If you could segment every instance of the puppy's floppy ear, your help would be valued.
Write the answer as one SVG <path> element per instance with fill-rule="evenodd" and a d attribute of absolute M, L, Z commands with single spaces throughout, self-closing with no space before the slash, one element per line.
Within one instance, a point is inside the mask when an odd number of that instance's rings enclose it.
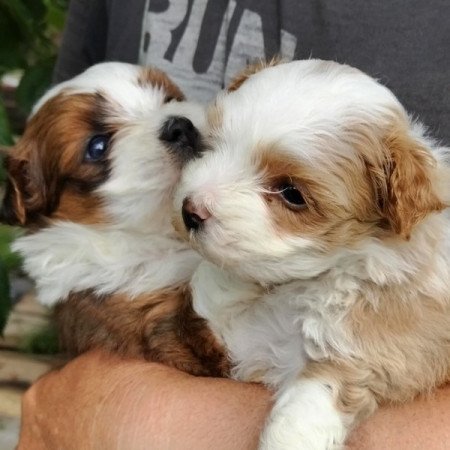
<path fill-rule="evenodd" d="M 255 63 L 249 65 L 241 72 L 234 77 L 227 88 L 227 92 L 232 92 L 236 90 L 251 76 L 266 68 L 280 64 L 284 61 L 279 57 L 274 57 L 270 60 L 260 60 Z"/>
<path fill-rule="evenodd" d="M 20 163 L 14 163 L 10 155 L 4 158 L 4 164 L 6 175 L 4 190 L 4 195 L 2 205 L 0 211 L 0 221 L 10 225 L 24 225 L 26 221 L 26 214 L 24 194 L 21 186 L 22 184 L 22 177 L 20 174 Z"/>
<path fill-rule="evenodd" d="M 30 214 L 36 213 L 43 207 L 45 195 L 45 187 L 42 175 L 38 165 L 35 170 L 31 170 L 31 164 L 29 160 L 17 158 L 10 154 L 4 160 L 5 169 L 7 177 L 5 185 L 5 192 L 0 211 L 0 221 L 12 225 L 25 225 L 28 221 Z"/>
<path fill-rule="evenodd" d="M 433 182 L 435 176 L 436 162 L 429 149 L 421 142 L 409 135 L 406 131 L 392 133 L 386 138 L 384 143 L 387 151 L 387 159 L 385 167 L 386 186 L 382 191 L 380 202 L 381 213 L 393 231 L 405 238 L 409 238 L 413 226 L 430 213 L 442 210 L 445 206 L 437 194 Z"/>

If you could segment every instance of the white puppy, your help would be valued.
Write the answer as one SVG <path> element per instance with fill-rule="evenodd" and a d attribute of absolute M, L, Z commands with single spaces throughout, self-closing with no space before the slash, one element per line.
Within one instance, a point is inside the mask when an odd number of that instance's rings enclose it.
<path fill-rule="evenodd" d="M 445 209 L 450 202 L 449 170 L 441 160 L 446 149 L 437 149 L 434 141 L 425 136 L 423 126 L 413 121 L 390 91 L 360 71 L 337 63 L 312 60 L 248 69 L 210 109 L 209 153 L 187 165 L 176 196 L 177 226 L 211 263 L 201 263 L 192 281 L 194 309 L 205 318 L 230 354 L 235 379 L 260 381 L 276 389 L 276 402 L 261 440 L 261 448 L 316 450 L 341 448 L 351 427 L 372 413 L 382 402 L 404 402 L 450 379 L 450 221 Z"/>

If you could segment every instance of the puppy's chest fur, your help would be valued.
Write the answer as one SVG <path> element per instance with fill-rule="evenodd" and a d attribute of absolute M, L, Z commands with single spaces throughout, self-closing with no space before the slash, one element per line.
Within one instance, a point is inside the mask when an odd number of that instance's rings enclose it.
<path fill-rule="evenodd" d="M 320 360 L 328 357 L 333 353 L 334 349 L 343 354 L 350 354 L 351 350 L 342 322 L 346 307 L 354 293 L 348 292 L 337 292 L 322 285 L 322 291 L 318 293 L 316 283 L 296 282 L 274 288 L 269 291 L 253 283 L 247 283 L 211 264 L 203 262 L 194 275 L 192 282 L 194 308 L 201 316 L 206 318 L 211 328 L 226 347 L 232 364 L 232 376 L 239 380 L 259 382 L 278 387 L 295 379 L 310 360 Z M 328 297 L 330 304 L 323 306 L 317 296 Z"/>
<path fill-rule="evenodd" d="M 122 292 L 132 297 L 145 293 L 156 291 L 188 281 L 199 262 L 199 257 L 182 242 L 169 233 L 123 230 L 107 226 L 90 226 L 69 222 L 59 222 L 32 234 L 18 239 L 12 247 L 24 257 L 24 269 L 36 282 L 37 292 L 41 303 L 51 305 L 66 298 L 70 293 L 91 290 L 100 295 L 116 292 Z"/>
<path fill-rule="evenodd" d="M 186 285 L 198 263 L 199 257 L 182 242 L 169 234 L 133 232 L 104 227 L 91 227 L 73 223 L 61 222 L 18 240 L 14 246 L 24 257 L 26 270 L 35 279 L 40 300 L 44 303 L 57 303 L 55 314 L 61 345 L 73 356 L 94 348 L 102 348 L 125 356 L 140 357 L 169 365 L 196 375 L 223 376 L 227 371 L 227 362 L 222 349 L 203 320 L 193 312 L 190 292 Z"/>
<path fill-rule="evenodd" d="M 302 373 L 309 372 L 316 363 L 327 363 L 320 368 L 336 367 L 357 382 L 364 383 L 379 401 L 405 401 L 448 380 L 450 373 L 450 278 L 448 258 L 437 255 L 436 262 L 441 268 L 431 265 L 428 270 L 414 276 L 405 284 L 382 286 L 347 275 L 329 274 L 319 280 L 297 281 L 283 285 L 265 293 L 249 284 L 246 289 L 248 297 L 246 302 L 242 302 L 242 281 L 235 281 L 240 294 L 222 288 L 230 280 L 230 275 L 212 266 L 203 269 L 202 278 L 194 276 L 193 284 L 201 284 L 201 278 L 211 280 L 209 293 L 194 287 L 194 309 L 207 320 L 215 333 L 223 342 L 230 356 L 233 376 L 240 380 L 259 381 L 277 388 L 288 384 Z M 232 295 L 236 296 L 236 303 L 229 302 Z M 218 288 L 211 288 L 212 279 Z"/>

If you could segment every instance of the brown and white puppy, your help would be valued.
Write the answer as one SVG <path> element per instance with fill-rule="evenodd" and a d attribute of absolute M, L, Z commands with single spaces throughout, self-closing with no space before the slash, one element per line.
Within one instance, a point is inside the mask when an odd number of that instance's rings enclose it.
<path fill-rule="evenodd" d="M 409 117 L 395 96 L 386 88 L 354 68 L 331 62 L 310 60 L 250 69 L 210 108 L 209 152 L 186 166 L 176 197 L 179 227 L 209 262 L 201 263 L 191 281 L 194 308 L 208 323 L 229 352 L 235 379 L 260 381 L 277 389 L 276 402 L 261 440 L 261 448 L 316 450 L 342 448 L 349 429 L 385 402 L 404 402 L 450 379 L 450 220 L 448 209 L 450 198 L 450 170 L 444 161 L 448 152 L 425 135 L 423 127 Z"/>
<path fill-rule="evenodd" d="M 36 282 L 38 298 L 43 304 L 54 305 L 63 345 L 76 354 L 93 347 L 104 347 L 127 355 L 140 356 L 165 363 L 195 374 L 218 375 L 222 373 L 222 356 L 203 321 L 193 313 L 185 286 L 199 262 L 199 257 L 183 242 L 178 239 L 171 224 L 171 197 L 184 163 L 200 154 L 201 140 L 197 127 L 202 127 L 205 118 L 201 107 L 185 101 L 180 89 L 163 73 L 158 70 L 118 63 L 103 63 L 95 66 L 71 80 L 54 87 L 36 105 L 23 136 L 10 152 L 6 162 L 8 178 L 2 212 L 4 222 L 25 227 L 31 232 L 16 241 L 13 248 L 23 256 L 25 269 Z"/>

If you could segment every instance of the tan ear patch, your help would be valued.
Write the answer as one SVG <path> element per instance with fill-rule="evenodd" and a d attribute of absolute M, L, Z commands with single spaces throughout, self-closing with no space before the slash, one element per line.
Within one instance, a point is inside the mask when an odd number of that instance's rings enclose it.
<path fill-rule="evenodd" d="M 7 174 L 7 179 L 4 188 L 4 194 L 1 211 L 1 220 L 5 223 L 12 225 L 24 225 L 27 220 L 27 204 L 29 197 L 26 189 L 28 174 L 28 164 L 26 160 L 15 158 L 11 155 L 17 151 L 17 146 L 12 148 L 5 158 L 4 162 L 5 170 Z"/>
<path fill-rule="evenodd" d="M 207 118 L 208 124 L 210 128 L 210 132 L 213 133 L 220 129 L 221 124 L 222 126 L 223 116 L 223 112 L 222 108 L 218 102 L 214 103 L 208 107 L 207 112 Z"/>
<path fill-rule="evenodd" d="M 283 62 L 280 57 L 274 57 L 269 60 L 260 60 L 255 63 L 249 65 L 241 72 L 234 77 L 231 81 L 227 89 L 228 92 L 232 92 L 236 90 L 251 76 L 257 73 L 266 68 L 270 67 L 275 66 Z"/>
<path fill-rule="evenodd" d="M 155 87 L 158 87 L 164 90 L 166 94 L 165 101 L 166 102 L 173 100 L 180 101 L 184 101 L 185 97 L 180 88 L 163 72 L 157 69 L 153 68 L 143 68 L 138 78 L 138 82 L 139 86 L 144 87 L 148 85 Z"/>
<path fill-rule="evenodd" d="M 11 225 L 24 225 L 26 221 L 26 212 L 23 195 L 14 177 L 9 174 L 4 189 L 4 195 L 0 215 L 1 221 Z"/>
<path fill-rule="evenodd" d="M 432 181 L 434 167 L 436 163 L 429 150 L 403 132 L 392 134 L 384 141 L 390 155 L 387 170 L 387 198 L 383 199 L 382 212 L 385 216 L 393 231 L 402 236 L 408 238 L 413 227 L 430 213 L 443 210 L 445 206 L 435 193 Z"/>
<path fill-rule="evenodd" d="M 10 178 L 9 179 L 9 180 L 13 189 L 13 205 L 18 222 L 23 225 L 24 224 L 26 220 L 26 216 L 25 207 L 23 201 L 22 195 L 18 186 L 14 179 Z"/>

